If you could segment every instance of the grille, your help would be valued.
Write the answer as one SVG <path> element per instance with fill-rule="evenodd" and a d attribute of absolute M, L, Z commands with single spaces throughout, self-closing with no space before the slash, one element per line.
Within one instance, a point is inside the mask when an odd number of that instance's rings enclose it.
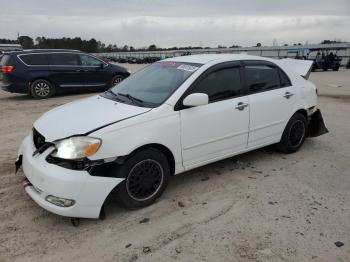
<path fill-rule="evenodd" d="M 37 149 L 38 149 L 44 145 L 45 143 L 45 137 L 38 132 L 34 127 L 33 129 L 33 141 L 36 148 Z"/>

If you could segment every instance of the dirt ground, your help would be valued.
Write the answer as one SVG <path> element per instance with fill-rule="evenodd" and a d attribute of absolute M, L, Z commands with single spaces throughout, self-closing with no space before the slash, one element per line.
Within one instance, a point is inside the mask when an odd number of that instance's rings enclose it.
<path fill-rule="evenodd" d="M 19 182 L 23 175 L 22 171 L 15 175 L 14 166 L 17 150 L 22 140 L 31 128 L 32 122 L 49 109 L 67 102 L 92 95 L 90 94 L 61 96 L 42 101 L 36 101 L 24 95 L 9 94 L 0 90 L 0 142 L 2 153 L 0 157 L 0 261 L 213 261 L 334 261 L 345 262 L 350 260 L 350 97 L 350 71 L 344 69 L 338 72 L 313 72 L 311 78 L 319 87 L 319 104 L 330 131 L 327 135 L 307 140 L 301 150 L 295 154 L 285 155 L 266 148 L 224 160 L 174 177 L 163 195 L 153 206 L 129 212 L 112 202 L 107 205 L 105 221 L 83 219 L 79 227 L 73 227 L 68 219 L 50 213 L 42 209 L 27 196 Z M 339 248 L 335 244 L 338 240 L 344 244 Z M 133 72 L 136 67 L 129 65 Z"/>

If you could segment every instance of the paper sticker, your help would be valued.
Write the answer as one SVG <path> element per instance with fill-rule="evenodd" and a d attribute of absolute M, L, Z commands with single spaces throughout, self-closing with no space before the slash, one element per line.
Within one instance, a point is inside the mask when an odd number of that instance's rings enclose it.
<path fill-rule="evenodd" d="M 190 65 L 184 64 L 181 65 L 176 68 L 178 69 L 186 71 L 193 72 L 197 70 L 198 68 L 198 67 Z"/>

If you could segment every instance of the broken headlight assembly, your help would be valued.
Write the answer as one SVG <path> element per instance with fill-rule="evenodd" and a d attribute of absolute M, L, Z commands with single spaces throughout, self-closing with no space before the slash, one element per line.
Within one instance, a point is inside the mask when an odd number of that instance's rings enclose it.
<path fill-rule="evenodd" d="M 96 153 L 100 147 L 102 143 L 102 139 L 85 136 L 74 136 L 76 137 L 71 137 L 54 142 L 56 148 L 51 155 L 52 157 L 61 159 L 70 160 L 76 160 L 83 159 Z"/>

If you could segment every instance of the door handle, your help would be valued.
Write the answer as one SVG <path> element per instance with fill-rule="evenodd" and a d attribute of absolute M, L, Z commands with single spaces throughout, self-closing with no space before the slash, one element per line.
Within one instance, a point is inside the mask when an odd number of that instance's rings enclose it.
<path fill-rule="evenodd" d="M 84 70 L 74 70 L 77 72 L 82 72 Z"/>
<path fill-rule="evenodd" d="M 241 111 L 245 109 L 244 108 L 248 106 L 249 104 L 241 102 L 240 102 L 236 105 L 235 109 L 237 109 Z"/>
<path fill-rule="evenodd" d="M 287 91 L 284 95 L 285 98 L 288 99 L 294 95 L 294 94 Z"/>

